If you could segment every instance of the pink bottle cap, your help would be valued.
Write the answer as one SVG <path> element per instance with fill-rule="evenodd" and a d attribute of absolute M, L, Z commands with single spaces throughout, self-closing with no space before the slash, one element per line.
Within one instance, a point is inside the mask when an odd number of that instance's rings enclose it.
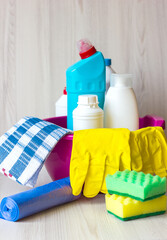
<path fill-rule="evenodd" d="M 85 39 L 82 39 L 77 42 L 77 46 L 79 50 L 79 53 L 81 57 L 81 59 L 83 59 L 87 58 L 91 56 L 95 53 L 96 53 L 96 50 L 89 40 Z"/>

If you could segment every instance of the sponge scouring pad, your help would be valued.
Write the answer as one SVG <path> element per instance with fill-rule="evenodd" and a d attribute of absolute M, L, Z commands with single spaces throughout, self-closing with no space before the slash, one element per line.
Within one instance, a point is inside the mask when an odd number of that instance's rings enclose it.
<path fill-rule="evenodd" d="M 106 183 L 107 189 L 110 194 L 118 194 L 124 196 L 128 196 L 137 200 L 143 201 L 152 199 L 160 196 L 165 194 L 166 190 L 166 177 L 162 178 L 157 175 L 155 176 L 150 175 L 152 174 L 144 174 L 143 172 L 139 172 L 126 170 L 121 172 L 119 171 L 112 175 L 107 175 L 106 179 Z"/>
<path fill-rule="evenodd" d="M 115 194 L 111 195 L 110 194 L 106 194 L 105 196 L 106 206 L 107 211 L 120 219 L 124 221 L 139 218 L 156 215 L 165 213 L 166 209 L 166 196 L 164 195 L 158 198 L 157 198 L 143 202 L 127 197 L 120 196 Z"/>

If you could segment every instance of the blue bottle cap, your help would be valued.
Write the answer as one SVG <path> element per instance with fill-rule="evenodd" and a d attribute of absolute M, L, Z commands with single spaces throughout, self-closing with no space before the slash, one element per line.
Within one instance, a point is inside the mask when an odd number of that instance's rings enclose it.
<path fill-rule="evenodd" d="M 105 64 L 106 66 L 110 66 L 111 64 L 111 59 L 107 58 L 105 60 Z"/>

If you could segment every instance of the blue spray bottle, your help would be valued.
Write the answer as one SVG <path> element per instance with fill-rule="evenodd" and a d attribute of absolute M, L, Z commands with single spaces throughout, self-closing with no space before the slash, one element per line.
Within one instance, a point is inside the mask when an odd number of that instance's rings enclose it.
<path fill-rule="evenodd" d="M 67 128 L 73 130 L 73 120 L 72 116 L 73 110 L 77 107 L 78 97 L 79 95 L 88 94 L 92 94 L 98 96 L 99 107 L 103 109 L 105 97 L 106 84 L 105 75 L 105 65 L 104 58 L 101 52 L 96 51 L 96 50 L 88 40 L 83 39 L 78 42 L 79 53 L 82 59 L 76 63 L 68 68 L 66 72 L 66 76 L 67 98 Z"/>

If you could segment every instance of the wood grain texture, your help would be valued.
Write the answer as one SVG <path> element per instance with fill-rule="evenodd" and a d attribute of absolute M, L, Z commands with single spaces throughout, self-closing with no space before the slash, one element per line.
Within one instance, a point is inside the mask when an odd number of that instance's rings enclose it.
<path fill-rule="evenodd" d="M 0 60 L 0 107 L 1 131 L 3 131 L 6 126 L 7 122 L 10 126 L 14 120 L 15 122 L 16 120 L 16 51 L 15 47 L 16 41 L 16 4 L 15 0 L 11 0 L 5 2 L 5 1 L 1 3 L 0 14 L 0 45 L 1 47 Z"/>
<path fill-rule="evenodd" d="M 22 117 L 28 115 L 36 116 L 41 118 L 54 116 L 54 103 L 61 95 L 66 80 L 65 73 L 67 67 L 79 60 L 76 44 L 77 39 L 85 37 L 91 40 L 98 50 L 102 51 L 105 57 L 112 57 L 113 67 L 118 73 L 133 73 L 135 77 L 133 84 L 137 97 L 140 115 L 153 114 L 163 117 L 167 120 L 167 79 L 167 0 L 161 0 L 43 0 L 0 0 L 0 135 L 5 132 L 8 128 Z M 55 239 L 61 240 L 72 239 L 136 239 L 157 239 L 167 239 L 167 215 L 158 216 L 124 223 L 106 213 L 103 194 L 93 199 L 85 199 L 43 212 L 16 223 L 0 221 L 0 238 L 17 240 L 28 239 Z M 0 176 L 0 198 L 27 189 L 8 180 L 4 176 Z M 47 176 L 44 172 L 40 174 L 39 185 L 48 182 Z"/>
<path fill-rule="evenodd" d="M 98 50 L 102 51 L 105 57 L 111 57 L 113 62 L 113 68 L 119 73 L 134 73 L 134 81 L 133 85 L 136 93 L 139 107 L 140 117 L 149 114 L 155 114 L 167 118 L 166 101 L 167 103 L 167 83 L 166 79 L 167 73 L 167 49 L 166 45 L 167 39 L 167 1 L 163 0 L 125 0 L 32 0 L 0 0 L 0 93 L 0 114 L 1 118 L 0 133 L 6 131 L 9 127 L 23 116 L 28 115 L 34 115 L 42 118 L 45 117 L 54 116 L 54 103 L 61 95 L 66 79 L 65 72 L 67 67 L 76 62 L 79 58 L 76 46 L 76 41 L 83 37 L 90 39 L 94 44 Z"/>
<path fill-rule="evenodd" d="M 14 223 L 5 221 L 0 218 L 0 239 L 27 240 L 47 240 L 45 239 L 54 240 L 71 240 L 78 239 L 83 240 L 87 239 L 96 240 L 137 240 L 165 240 L 167 235 L 167 214 L 124 222 L 107 213 L 105 203 L 104 194 L 99 194 L 98 196 L 92 199 L 88 199 L 83 197 L 77 201 L 53 208 L 26 218 Z M 28 187 L 22 186 L 10 180 L 4 176 L 0 175 L 0 191 L 1 195 L 0 198 L 14 194 L 23 191 L 30 189 Z M 50 182 L 50 179 L 47 174 L 45 169 L 43 169 L 38 180 L 37 186 Z"/>

